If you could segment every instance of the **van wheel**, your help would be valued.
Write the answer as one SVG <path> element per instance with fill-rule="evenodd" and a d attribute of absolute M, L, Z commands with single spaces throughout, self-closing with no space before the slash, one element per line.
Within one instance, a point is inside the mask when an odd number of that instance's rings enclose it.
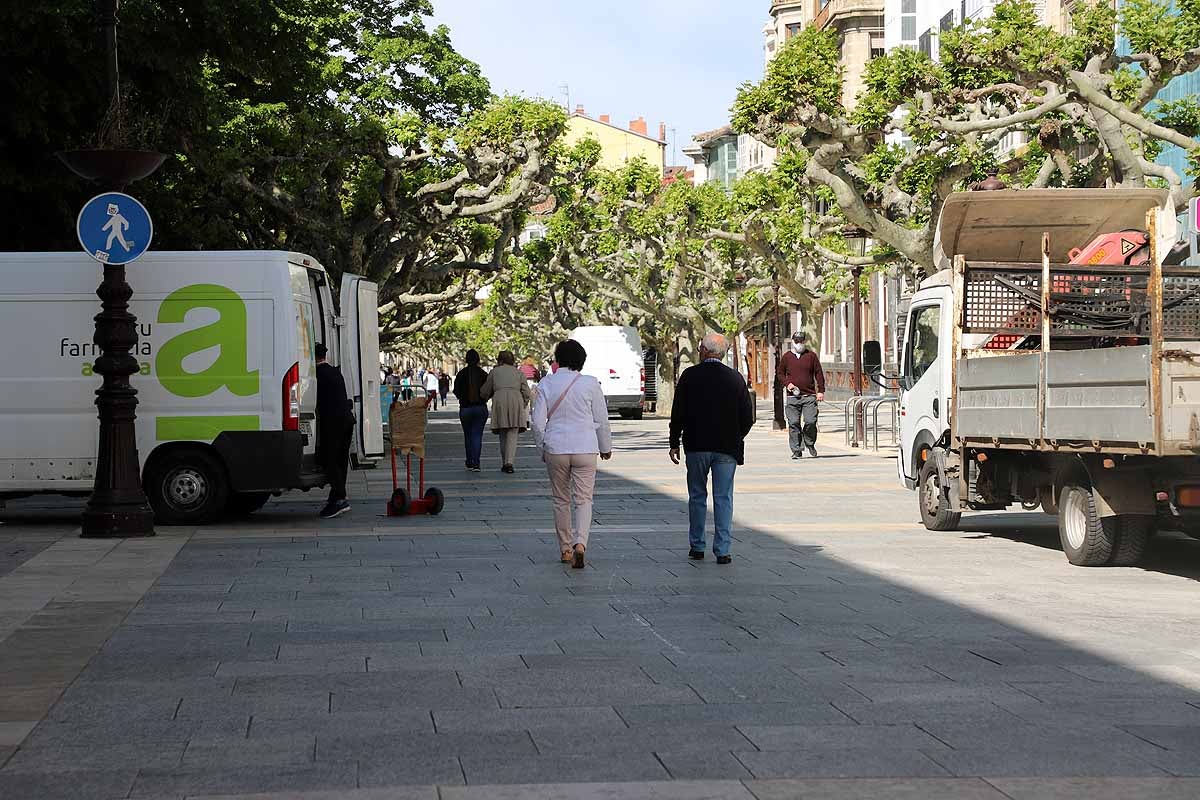
<path fill-rule="evenodd" d="M 932 460 L 927 460 L 920 469 L 918 485 L 918 498 L 922 522 L 929 531 L 949 531 L 958 529 L 961 521 L 961 513 L 950 509 L 947 493 L 940 483 L 938 470 Z"/>
<path fill-rule="evenodd" d="M 619 412 L 621 418 L 629 420 L 642 420 L 644 416 L 644 413 L 642 409 L 621 409 Z"/>
<path fill-rule="evenodd" d="M 1152 517 L 1141 515 L 1122 515 L 1100 518 L 1091 488 L 1079 485 L 1068 485 L 1063 487 L 1059 502 L 1059 532 L 1064 551 L 1070 563 L 1079 566 L 1133 566 L 1141 560 L 1150 536 Z"/>
<path fill-rule="evenodd" d="M 216 456 L 203 450 L 190 449 L 172 452 L 155 461 L 145 480 L 145 491 L 159 523 L 169 525 L 202 525 L 217 521 L 224 512 L 229 501 L 230 490 L 223 465 Z"/>
<path fill-rule="evenodd" d="M 226 507 L 227 514 L 236 517 L 247 516 L 261 510 L 269 500 L 271 496 L 271 492 L 246 492 L 231 494 Z"/>

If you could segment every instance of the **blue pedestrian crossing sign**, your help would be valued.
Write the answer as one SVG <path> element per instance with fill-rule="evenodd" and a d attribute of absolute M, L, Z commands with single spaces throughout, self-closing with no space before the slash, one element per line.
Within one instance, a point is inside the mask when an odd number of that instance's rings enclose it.
<path fill-rule="evenodd" d="M 124 193 L 110 192 L 95 196 L 84 205 L 77 218 L 77 235 L 83 250 L 102 264 L 124 264 L 134 261 L 148 250 L 153 236 L 153 225 L 148 211 L 138 200 Z"/>

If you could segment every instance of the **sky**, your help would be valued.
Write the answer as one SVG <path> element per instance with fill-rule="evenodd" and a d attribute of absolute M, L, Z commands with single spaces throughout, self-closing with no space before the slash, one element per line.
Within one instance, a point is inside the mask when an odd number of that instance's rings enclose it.
<path fill-rule="evenodd" d="M 691 163 L 680 151 L 694 134 L 726 125 L 737 89 L 743 82 L 762 78 L 762 29 L 769 16 L 770 0 L 434 0 L 436 22 L 448 25 L 456 50 L 480 64 L 494 91 L 553 99 L 565 105 L 569 85 L 570 109 L 582 104 L 591 118 L 610 113 L 613 123 L 625 127 L 640 115 L 646 119 L 652 136 L 657 134 L 659 122 L 668 123 L 669 164 Z"/>

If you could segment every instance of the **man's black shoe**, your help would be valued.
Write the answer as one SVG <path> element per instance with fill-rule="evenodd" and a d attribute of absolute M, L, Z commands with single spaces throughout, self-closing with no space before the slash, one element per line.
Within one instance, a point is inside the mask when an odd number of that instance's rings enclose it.
<path fill-rule="evenodd" d="M 721 555 L 716 558 L 718 564 L 723 565 L 730 564 L 732 561 L 732 557 L 729 555 Z"/>
<path fill-rule="evenodd" d="M 689 558 L 692 560 L 704 560 L 705 554 L 703 551 L 691 550 L 689 552 Z"/>
<path fill-rule="evenodd" d="M 792 461 L 793 460 L 800 460 L 803 456 L 804 455 L 800 452 L 794 452 L 791 456 Z"/>
<path fill-rule="evenodd" d="M 808 449 L 809 455 L 815 459 L 818 455 L 817 451 L 815 446 L 809 446 Z"/>

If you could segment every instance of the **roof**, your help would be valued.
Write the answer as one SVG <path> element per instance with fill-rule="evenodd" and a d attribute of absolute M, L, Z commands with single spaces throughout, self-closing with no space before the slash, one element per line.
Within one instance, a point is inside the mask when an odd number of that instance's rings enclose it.
<path fill-rule="evenodd" d="M 1167 190 L 1106 188 L 1102 189 L 1036 189 L 958 192 L 950 196 L 942 208 L 934 248 L 935 264 L 947 266 L 952 255 L 962 255 L 969 260 L 1007 262 L 1041 262 L 1041 239 L 1044 232 L 1050 236 L 1050 258 L 1053 263 L 1067 263 L 1070 249 L 1084 247 L 1100 234 L 1130 229 L 1145 230 L 1147 212 L 1158 209 L 1159 253 L 1165 253 L 1176 240 L 1176 222 L 1174 208 Z"/>
<path fill-rule="evenodd" d="M 570 114 L 570 118 L 580 118 L 596 124 L 606 126 L 630 135 L 646 139 L 666 148 L 666 142 L 657 139 L 630 129 L 608 123 L 577 112 Z"/>
<path fill-rule="evenodd" d="M 726 125 L 720 128 L 697 134 L 693 136 L 693 140 L 699 144 L 703 145 L 722 137 L 736 135 L 730 125 Z"/>

